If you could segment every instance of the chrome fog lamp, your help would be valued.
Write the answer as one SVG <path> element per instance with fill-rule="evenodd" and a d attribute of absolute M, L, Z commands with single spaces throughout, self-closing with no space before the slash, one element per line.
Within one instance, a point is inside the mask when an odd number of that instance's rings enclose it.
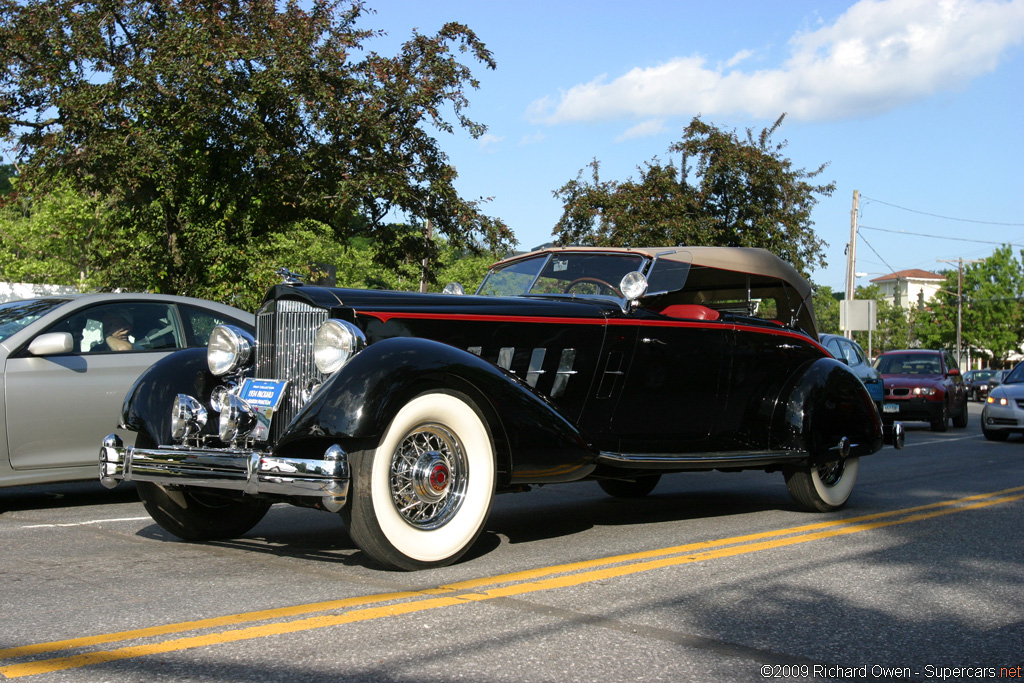
<path fill-rule="evenodd" d="M 226 403 L 220 413 L 219 426 L 219 438 L 225 442 L 231 442 L 239 438 L 245 438 L 252 432 L 257 423 L 257 417 L 251 406 L 245 401 L 230 393 L 226 397 Z"/>
<path fill-rule="evenodd" d="M 323 374 L 332 374 L 342 367 L 352 356 L 364 348 L 366 341 L 363 332 L 353 324 L 346 321 L 335 319 L 329 319 L 320 326 L 315 334 L 314 345 L 314 359 L 317 367 Z"/>
<path fill-rule="evenodd" d="M 246 365 L 251 357 L 255 344 L 254 338 L 247 331 L 232 325 L 218 325 L 213 330 L 208 341 L 207 355 L 208 365 L 212 374 L 219 376 L 234 372 Z"/>
<path fill-rule="evenodd" d="M 227 398 L 230 394 L 230 390 L 227 386 L 219 385 L 212 390 L 210 398 L 210 408 L 217 412 L 222 412 L 227 405 Z"/>
<path fill-rule="evenodd" d="M 180 441 L 200 434 L 207 423 L 208 417 L 207 410 L 196 398 L 183 394 L 178 394 L 175 398 L 172 405 L 171 428 L 173 440 Z"/>
<path fill-rule="evenodd" d="M 644 295 L 648 288 L 648 282 L 645 276 L 638 271 L 632 271 L 623 276 L 619 287 L 621 292 L 626 299 L 630 301 L 635 301 Z"/>

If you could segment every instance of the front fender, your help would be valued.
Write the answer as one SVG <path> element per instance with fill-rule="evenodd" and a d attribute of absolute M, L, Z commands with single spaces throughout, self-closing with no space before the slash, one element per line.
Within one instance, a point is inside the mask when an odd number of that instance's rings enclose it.
<path fill-rule="evenodd" d="M 177 393 L 190 394 L 208 405 L 210 392 L 217 384 L 217 378 L 209 371 L 206 348 L 192 348 L 181 350 L 164 357 L 144 371 L 130 388 L 125 398 L 122 410 L 122 424 L 131 430 L 148 436 L 155 445 L 170 444 L 170 424 L 172 404 Z M 215 433 L 216 419 L 203 430 L 211 434 Z"/>
<path fill-rule="evenodd" d="M 466 351 L 431 340 L 409 337 L 396 337 L 371 344 L 326 381 L 309 403 L 298 413 L 278 443 L 277 451 L 306 450 L 315 442 L 339 442 L 345 449 L 363 450 L 377 447 L 394 416 L 405 403 L 425 391 L 454 391 L 470 398 L 490 431 L 498 460 L 499 484 L 539 483 L 569 481 L 586 477 L 594 468 L 596 454 L 576 426 L 547 401 L 515 376 Z"/>
<path fill-rule="evenodd" d="M 850 444 L 849 457 L 868 455 L 879 450 L 883 442 L 883 429 L 878 411 L 862 382 L 847 366 L 832 358 L 820 358 L 805 365 L 782 392 L 773 417 L 771 436 L 773 447 L 808 452 L 813 464 L 835 459 L 840 441 L 846 436 Z"/>

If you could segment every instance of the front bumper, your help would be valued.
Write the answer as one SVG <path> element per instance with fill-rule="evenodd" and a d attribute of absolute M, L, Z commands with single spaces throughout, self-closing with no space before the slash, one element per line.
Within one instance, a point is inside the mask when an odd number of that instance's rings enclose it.
<path fill-rule="evenodd" d="M 981 419 L 983 430 L 990 432 L 1024 433 L 1024 408 L 1015 401 L 1011 400 L 1006 405 L 986 404 L 983 410 Z"/>
<path fill-rule="evenodd" d="M 122 440 L 114 433 L 104 439 L 99 455 L 99 478 L 104 487 L 113 488 L 120 481 L 144 481 L 167 485 L 178 485 L 237 490 L 249 494 L 301 499 L 304 503 L 335 512 L 342 508 L 347 500 L 351 477 L 347 453 L 336 445 L 330 446 L 319 460 L 278 457 L 266 452 L 237 449 L 214 449 L 185 446 L 167 446 L 156 448 L 125 447 Z"/>
<path fill-rule="evenodd" d="M 888 396 L 884 400 L 882 417 L 884 423 L 891 424 L 894 420 L 911 421 L 926 421 L 931 422 L 939 420 L 942 416 L 943 404 L 944 399 L 932 400 L 923 397 L 899 398 Z"/>

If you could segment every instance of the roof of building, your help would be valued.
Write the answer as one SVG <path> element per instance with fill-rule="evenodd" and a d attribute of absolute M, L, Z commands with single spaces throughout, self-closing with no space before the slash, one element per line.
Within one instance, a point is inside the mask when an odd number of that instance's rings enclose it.
<path fill-rule="evenodd" d="M 871 282 L 883 282 L 895 280 L 932 280 L 941 281 L 945 280 L 945 276 L 919 269 L 908 269 L 899 271 L 872 279 Z"/>

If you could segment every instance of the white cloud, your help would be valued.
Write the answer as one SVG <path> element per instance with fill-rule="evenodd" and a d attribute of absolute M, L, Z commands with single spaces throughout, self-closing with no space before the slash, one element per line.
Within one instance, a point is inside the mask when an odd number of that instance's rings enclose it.
<path fill-rule="evenodd" d="M 519 146 L 525 146 L 543 143 L 546 139 L 545 135 L 542 131 L 538 130 L 532 133 L 522 136 L 519 142 Z"/>
<path fill-rule="evenodd" d="M 633 139 L 655 135 L 665 132 L 668 128 L 664 119 L 659 118 L 657 119 L 649 119 L 628 129 L 615 139 L 616 142 L 622 142 Z"/>
<path fill-rule="evenodd" d="M 678 57 L 659 65 L 634 69 L 610 82 L 606 74 L 562 92 L 559 98 L 546 97 L 531 104 L 526 115 L 535 122 L 549 124 L 578 121 L 742 113 L 770 119 L 785 111 L 794 119 L 829 120 L 876 114 L 939 92 L 960 89 L 971 80 L 996 68 L 1003 52 L 1024 40 L 1024 0 L 860 0 L 830 25 L 795 35 L 790 41 L 790 57 L 778 68 L 745 71 L 735 68 L 753 53 L 741 49 L 723 66 L 711 68 L 703 56 Z"/>
<path fill-rule="evenodd" d="M 479 138 L 479 150 L 486 152 L 496 152 L 496 146 L 505 138 L 486 133 Z"/>

